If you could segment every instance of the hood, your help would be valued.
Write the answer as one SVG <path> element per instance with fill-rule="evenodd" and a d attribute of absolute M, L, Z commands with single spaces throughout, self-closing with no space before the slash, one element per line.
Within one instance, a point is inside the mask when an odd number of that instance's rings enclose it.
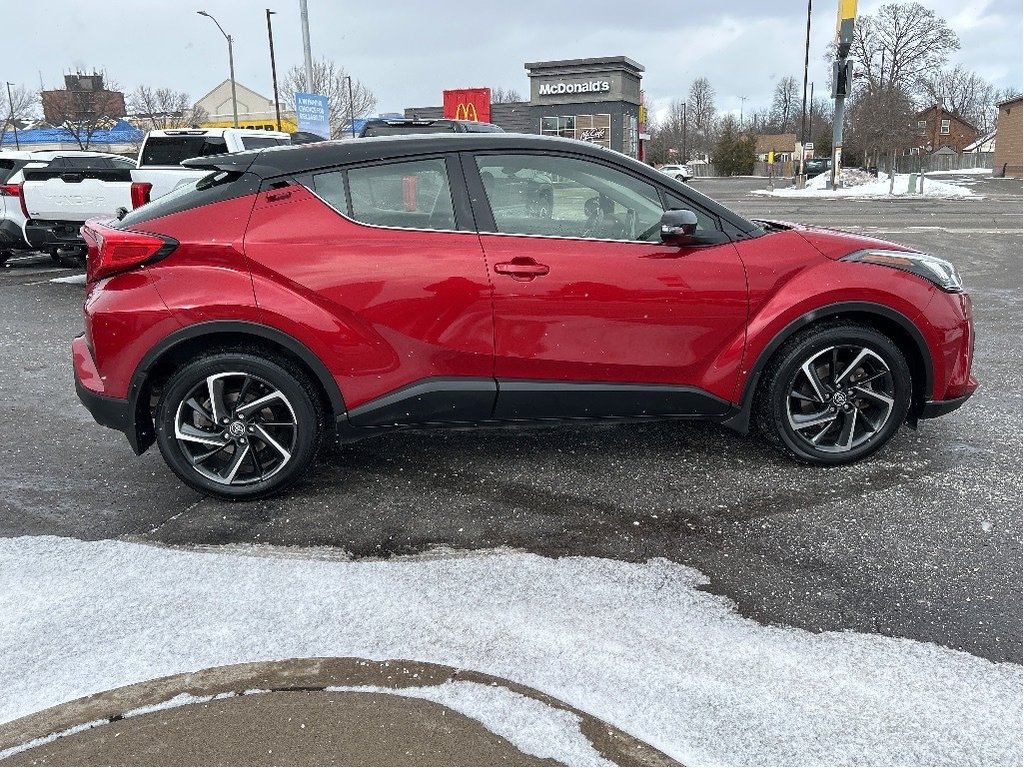
<path fill-rule="evenodd" d="M 769 232 L 790 230 L 795 231 L 824 256 L 832 260 L 837 260 L 856 251 L 875 248 L 911 252 L 915 249 L 880 239 L 833 229 L 785 222 L 758 220 L 755 222 Z"/>

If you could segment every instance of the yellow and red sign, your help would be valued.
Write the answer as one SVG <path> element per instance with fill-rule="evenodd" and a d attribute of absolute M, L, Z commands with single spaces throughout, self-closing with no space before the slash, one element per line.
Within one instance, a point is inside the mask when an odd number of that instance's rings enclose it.
<path fill-rule="evenodd" d="M 453 119 L 483 122 L 490 122 L 490 106 L 491 92 L 489 88 L 468 88 L 443 91 L 443 116 L 448 119 Z"/>

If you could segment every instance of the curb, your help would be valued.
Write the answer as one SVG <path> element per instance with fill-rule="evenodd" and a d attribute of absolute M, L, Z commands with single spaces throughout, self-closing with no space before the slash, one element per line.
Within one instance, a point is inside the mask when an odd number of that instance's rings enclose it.
<path fill-rule="evenodd" d="M 351 657 L 299 659 L 231 665 L 160 678 L 107 691 L 64 703 L 0 725 L 0 752 L 98 721 L 106 723 L 118 721 L 134 709 L 162 704 L 183 693 L 196 697 L 209 697 L 227 693 L 242 694 L 253 689 L 267 692 L 318 691 L 337 686 L 376 686 L 393 689 L 398 696 L 403 688 L 438 685 L 448 682 L 460 681 L 499 686 L 580 718 L 580 730 L 601 756 L 618 765 L 675 766 L 679 764 L 660 751 L 616 727 L 537 690 L 492 675 L 430 663 L 402 660 L 377 661 Z"/>

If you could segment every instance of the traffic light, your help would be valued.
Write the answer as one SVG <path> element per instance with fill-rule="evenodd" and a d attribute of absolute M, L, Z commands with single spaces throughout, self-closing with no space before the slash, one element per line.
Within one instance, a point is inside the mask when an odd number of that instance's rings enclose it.
<path fill-rule="evenodd" d="M 853 72 L 853 62 L 845 60 L 838 60 L 833 63 L 833 82 L 832 97 L 835 98 L 848 96 L 852 90 Z"/>

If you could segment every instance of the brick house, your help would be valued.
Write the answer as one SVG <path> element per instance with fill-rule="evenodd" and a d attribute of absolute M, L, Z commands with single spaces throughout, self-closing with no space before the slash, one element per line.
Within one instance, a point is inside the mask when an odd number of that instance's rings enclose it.
<path fill-rule="evenodd" d="M 998 104 L 997 130 L 995 144 L 993 167 L 993 175 L 998 176 L 1006 175 L 1020 178 L 1024 173 L 1022 166 L 1024 151 L 1022 144 L 1022 129 L 1024 125 L 1022 106 L 1024 97 L 1019 96 Z"/>
<path fill-rule="evenodd" d="M 78 73 L 64 76 L 65 90 L 41 91 L 41 100 L 46 122 L 52 125 L 60 125 L 67 121 L 76 122 L 93 122 L 103 119 L 114 120 L 122 118 L 126 115 L 125 97 L 121 91 L 110 91 L 105 88 L 103 75 L 99 73 L 87 74 Z"/>
<path fill-rule="evenodd" d="M 923 154 L 932 152 L 945 147 L 959 153 L 979 137 L 977 128 L 958 115 L 946 109 L 938 103 L 919 112 L 914 116 L 915 140 L 907 154 Z"/>

